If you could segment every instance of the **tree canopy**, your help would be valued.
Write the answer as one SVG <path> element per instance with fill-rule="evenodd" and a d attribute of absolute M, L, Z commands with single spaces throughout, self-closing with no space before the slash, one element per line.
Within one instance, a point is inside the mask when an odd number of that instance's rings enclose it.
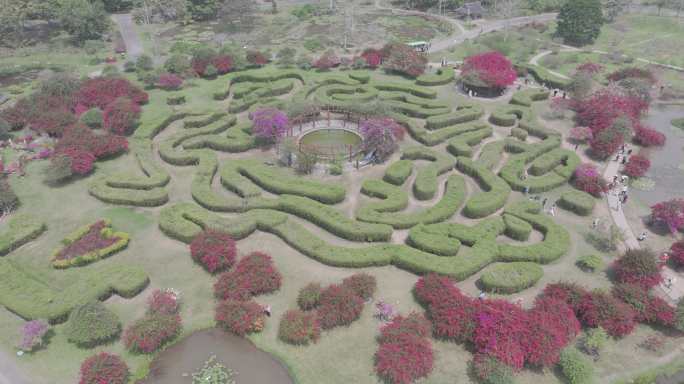
<path fill-rule="evenodd" d="M 600 0 L 575 0 L 568 1 L 562 6 L 557 18 L 557 35 L 563 38 L 566 44 L 581 46 L 593 43 L 600 33 L 600 30 L 605 21 L 603 14 Z"/>

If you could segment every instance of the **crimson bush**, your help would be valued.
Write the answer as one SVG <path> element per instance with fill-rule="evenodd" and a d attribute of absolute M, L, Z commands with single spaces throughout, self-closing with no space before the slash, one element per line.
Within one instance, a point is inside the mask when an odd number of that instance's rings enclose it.
<path fill-rule="evenodd" d="M 587 163 L 583 163 L 576 168 L 573 175 L 573 182 L 575 187 L 580 190 L 590 194 L 596 197 L 600 197 L 602 193 L 606 192 L 608 189 L 608 183 L 602 176 L 600 172 L 593 164 Z"/>
<path fill-rule="evenodd" d="M 221 299 L 246 300 L 252 296 L 269 293 L 276 291 L 280 288 L 282 277 L 275 267 L 270 256 L 261 252 L 254 252 L 241 259 L 232 271 L 221 274 L 214 286 L 215 296 Z"/>
<path fill-rule="evenodd" d="M 378 343 L 396 342 L 403 335 L 410 334 L 422 338 L 428 337 L 430 332 L 431 326 L 429 321 L 421 314 L 413 312 L 406 316 L 398 315 L 393 318 L 392 321 L 384 325 L 380 330 L 380 335 L 378 339 Z"/>
<path fill-rule="evenodd" d="M 342 285 L 352 290 L 356 295 L 360 297 L 364 300 L 367 300 L 371 298 L 375 292 L 377 287 L 377 283 L 375 277 L 366 273 L 357 273 L 353 275 L 344 279 Z"/>
<path fill-rule="evenodd" d="M 419 54 L 411 47 L 405 44 L 397 43 L 390 43 L 383 47 L 383 51 L 386 55 L 382 65 L 386 70 L 407 75 L 411 77 L 416 77 L 420 75 L 424 72 L 427 59 Z"/>
<path fill-rule="evenodd" d="M 375 369 L 378 375 L 390 383 L 395 384 L 408 384 L 420 378 L 428 376 L 432 370 L 434 361 L 433 351 L 430 342 L 426 339 L 410 334 L 405 334 L 396 338 L 390 342 L 380 344 L 379 348 L 375 356 Z"/>
<path fill-rule="evenodd" d="M 617 82 L 624 79 L 631 78 L 636 78 L 643 79 L 647 80 L 652 83 L 655 83 L 656 80 L 654 74 L 650 70 L 642 68 L 634 67 L 628 67 L 626 68 L 622 68 L 615 71 L 608 75 L 607 79 L 613 82 Z"/>
<path fill-rule="evenodd" d="M 211 60 L 211 64 L 217 69 L 218 74 L 225 74 L 229 72 L 233 69 L 233 60 L 231 56 L 225 55 L 218 55 Z"/>
<path fill-rule="evenodd" d="M 230 268 L 234 264 L 237 252 L 235 242 L 228 234 L 210 229 L 197 234 L 190 244 L 190 249 L 193 260 L 203 266 L 208 272 L 213 273 Z"/>
<path fill-rule="evenodd" d="M 128 98 L 123 97 L 117 99 L 106 106 L 103 112 L 103 126 L 110 132 L 119 135 L 127 135 L 132 131 L 136 124 L 141 112 L 140 106 L 132 100 Z"/>
<path fill-rule="evenodd" d="M 414 296 L 416 299 L 422 306 L 427 307 L 431 304 L 440 302 L 447 298 L 462 294 L 449 277 L 439 275 L 435 273 L 430 273 L 420 278 L 414 286 L 413 291 Z"/>
<path fill-rule="evenodd" d="M 359 318 L 363 308 L 363 300 L 358 296 L 351 289 L 341 285 L 331 285 L 321 292 L 319 309 L 317 311 L 320 324 L 323 329 L 329 329 L 338 326 L 344 326 L 348 325 Z"/>
<path fill-rule="evenodd" d="M 147 315 L 131 324 L 125 331 L 122 338 L 125 346 L 130 351 L 140 353 L 152 353 L 158 350 L 162 345 L 176 337 L 180 333 L 182 325 L 180 316 L 177 314 L 170 315 L 158 314 Z"/>
<path fill-rule="evenodd" d="M 128 149 L 128 140 L 124 137 L 107 133 L 101 134 L 97 134 L 91 129 L 84 125 L 79 123 L 71 126 L 65 129 L 63 134 L 55 146 L 55 153 L 61 153 L 65 149 L 71 147 L 80 149 L 91 153 L 98 159 L 110 157 L 125 151 Z"/>
<path fill-rule="evenodd" d="M 310 343 L 314 343 L 320 338 L 320 326 L 316 314 L 312 312 L 306 312 L 296 309 L 285 312 L 280 322 L 278 336 L 281 340 L 287 343 L 297 345 L 307 345 Z"/>
<path fill-rule="evenodd" d="M 179 313 L 179 299 L 174 291 L 155 289 L 147 300 L 148 309 L 147 307 L 147 314 L 152 315 L 156 314 L 163 315 L 173 315 Z"/>
<path fill-rule="evenodd" d="M 129 370 L 125 362 L 117 355 L 102 352 L 86 359 L 82 364 L 80 370 L 80 377 L 79 384 L 125 384 L 128 382 Z"/>
<path fill-rule="evenodd" d="M 656 259 L 654 252 L 649 249 L 628 249 L 613 265 L 615 275 L 618 282 L 623 283 L 630 283 L 637 284 L 647 289 L 659 284 L 662 280 L 661 272 Z"/>
<path fill-rule="evenodd" d="M 504 88 L 514 83 L 517 77 L 517 75 L 510 61 L 502 54 L 496 51 L 491 51 L 478 54 L 465 58 L 462 70 L 462 76 L 467 77 L 475 76 L 484 86 L 492 88 Z"/>
<path fill-rule="evenodd" d="M 529 336 L 528 323 L 528 314 L 521 308 L 504 300 L 488 300 L 477 313 L 476 318 L 477 324 L 473 334 L 472 341 L 477 352 L 485 353 L 510 366 L 516 370 L 522 369 L 526 356 L 525 344 Z"/>
<path fill-rule="evenodd" d="M 367 67 L 374 69 L 378 67 L 381 63 L 382 59 L 382 52 L 371 48 L 364 50 L 361 56 L 366 63 Z"/>
<path fill-rule="evenodd" d="M 68 157 L 70 160 L 72 174 L 83 175 L 90 173 L 92 171 L 95 158 L 93 154 L 85 150 L 78 148 L 73 147 L 69 147 L 64 149 L 60 152 L 60 155 Z"/>
<path fill-rule="evenodd" d="M 639 144 L 646 147 L 655 146 L 663 146 L 666 140 L 666 136 L 660 132 L 652 128 L 646 127 L 639 124 L 635 127 L 634 134 L 634 141 Z"/>
<path fill-rule="evenodd" d="M 428 306 L 427 312 L 433 325 L 433 333 L 435 337 L 459 342 L 463 342 L 471 340 L 477 324 L 477 317 L 482 305 L 480 301 L 472 299 L 460 293 L 456 293 L 434 302 Z"/>
<path fill-rule="evenodd" d="M 614 88 L 607 88 L 597 91 L 585 100 L 575 101 L 574 108 L 577 113 L 575 118 L 579 126 L 586 126 L 590 128 L 595 137 L 601 131 L 611 126 L 617 118 L 624 116 L 634 122 L 638 120 L 640 116 L 648 110 L 648 103 L 637 97 L 623 94 Z"/>
<path fill-rule="evenodd" d="M 124 97 L 139 105 L 147 103 L 148 99 L 148 94 L 137 87 L 125 78 L 115 77 L 100 77 L 87 80 L 76 93 L 74 97 L 74 105 L 81 105 L 87 108 L 97 107 L 103 110 L 110 104 L 120 97 Z"/>
<path fill-rule="evenodd" d="M 649 159 L 645 156 L 640 154 L 636 154 L 629 157 L 627 162 L 624 167 L 623 172 L 627 175 L 632 178 L 636 178 L 644 176 L 650 167 L 651 163 Z"/>
<path fill-rule="evenodd" d="M 559 282 L 557 283 L 549 284 L 545 287 L 540 296 L 539 299 L 555 299 L 566 303 L 578 314 L 579 307 L 585 295 L 589 293 L 586 289 L 573 282 Z"/>
<path fill-rule="evenodd" d="M 264 324 L 264 311 L 263 307 L 252 300 L 247 301 L 223 300 L 217 306 L 215 312 L 215 320 L 218 326 L 229 332 L 242 336 L 249 333 L 262 331 Z"/>
<path fill-rule="evenodd" d="M 262 66 L 268 63 L 268 59 L 261 52 L 253 50 L 247 51 L 246 58 L 246 59 L 249 64 L 256 66 Z"/>
<path fill-rule="evenodd" d="M 541 367 L 551 367 L 558 362 L 561 350 L 580 333 L 580 324 L 570 306 L 564 302 L 551 298 L 540 298 L 535 301 L 535 307 L 528 312 L 528 338 L 523 341 L 526 349 L 526 361 L 530 364 Z"/>
<path fill-rule="evenodd" d="M 651 207 L 651 220 L 655 223 L 662 223 L 666 225 L 672 234 L 674 234 L 679 230 L 684 227 L 684 199 L 678 198 L 658 203 Z"/>
<path fill-rule="evenodd" d="M 608 334 L 615 337 L 622 337 L 632 332 L 635 326 L 635 313 L 629 306 L 608 293 L 600 291 L 594 291 L 585 295 L 578 306 L 579 318 L 583 324 L 589 327 L 595 328 L 600 326 L 605 329 Z"/>
<path fill-rule="evenodd" d="M 670 248 L 670 260 L 678 267 L 684 267 L 684 240 L 680 240 L 672 244 Z"/>
<path fill-rule="evenodd" d="M 181 88 L 183 83 L 183 79 L 179 76 L 171 73 L 165 73 L 158 76 L 156 86 L 164 90 L 177 90 Z"/>

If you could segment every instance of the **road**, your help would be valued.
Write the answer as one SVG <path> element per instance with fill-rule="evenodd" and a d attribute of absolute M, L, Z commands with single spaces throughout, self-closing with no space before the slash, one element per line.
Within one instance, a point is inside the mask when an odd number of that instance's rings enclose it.
<path fill-rule="evenodd" d="M 3 350 L 0 350 L 0 384 L 28 384 L 32 382 L 28 380 L 26 375 L 18 369 L 16 364 L 14 360 L 18 357 L 12 356 L 8 353 Z"/>
<path fill-rule="evenodd" d="M 144 50 L 143 46 L 136 29 L 136 26 L 132 18 L 131 14 L 113 14 L 112 17 L 118 26 L 126 48 L 128 58 L 134 60 L 142 54 L 143 54 Z"/>

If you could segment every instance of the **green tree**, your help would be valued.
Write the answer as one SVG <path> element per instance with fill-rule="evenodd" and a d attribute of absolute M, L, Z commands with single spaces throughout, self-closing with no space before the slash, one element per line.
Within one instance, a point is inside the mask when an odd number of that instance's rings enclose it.
<path fill-rule="evenodd" d="M 104 4 L 106 11 L 111 12 L 119 12 L 127 10 L 131 8 L 134 4 L 133 0 L 104 0 Z"/>
<path fill-rule="evenodd" d="M 295 61 L 296 50 L 290 47 L 285 47 L 278 51 L 277 56 L 277 63 L 284 67 L 288 67 L 293 65 Z"/>
<path fill-rule="evenodd" d="M 554 12 L 559 10 L 563 4 L 563 0 L 526 0 L 525 2 L 527 7 L 531 9 L 536 12 Z"/>
<path fill-rule="evenodd" d="M 604 9 L 605 17 L 607 22 L 613 22 L 617 17 L 625 8 L 629 4 L 629 0 L 604 0 Z"/>
<path fill-rule="evenodd" d="M 190 14 L 191 18 L 195 20 L 200 21 L 210 20 L 215 18 L 220 7 L 220 1 L 214 0 L 188 0 L 187 8 Z"/>
<path fill-rule="evenodd" d="M 88 40 L 92 40 L 101 39 L 103 34 L 107 31 L 110 25 L 108 15 L 105 10 L 103 3 L 99 0 L 60 0 L 59 7 L 57 14 L 59 21 L 64 30 L 72 36 L 77 44 L 81 44 Z"/>
<path fill-rule="evenodd" d="M 562 6 L 557 18 L 557 35 L 563 38 L 566 43 L 573 45 L 580 46 L 593 43 L 600 33 L 600 30 L 605 21 L 602 12 L 600 0 L 575 0 L 568 1 Z"/>

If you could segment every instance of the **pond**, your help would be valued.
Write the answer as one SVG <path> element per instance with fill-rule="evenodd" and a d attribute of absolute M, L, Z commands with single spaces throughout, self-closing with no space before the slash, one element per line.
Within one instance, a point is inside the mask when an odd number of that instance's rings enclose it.
<path fill-rule="evenodd" d="M 202 367 L 205 361 L 215 354 L 216 360 L 235 372 L 234 380 L 238 384 L 266 383 L 273 384 L 290 384 L 294 383 L 290 376 L 286 367 L 272 355 L 259 349 L 247 339 L 235 336 L 218 329 L 209 329 L 196 332 L 162 352 L 152 363 L 149 376 L 138 384 L 188 384 L 192 382 L 191 375 Z"/>
<path fill-rule="evenodd" d="M 301 150 L 306 153 L 322 155 L 348 155 L 357 151 L 362 140 L 360 135 L 350 130 L 344 129 L 336 128 L 334 129 L 318 129 L 305 133 L 299 140 Z"/>
<path fill-rule="evenodd" d="M 645 123 L 666 135 L 667 139 L 664 147 L 651 149 L 650 153 L 651 167 L 646 176 L 656 182 L 652 191 L 633 190 L 635 197 L 649 206 L 665 200 L 684 196 L 682 189 L 684 185 L 684 130 L 671 125 L 670 121 L 676 118 L 684 117 L 684 109 L 680 106 L 655 106 L 646 118 Z"/>

